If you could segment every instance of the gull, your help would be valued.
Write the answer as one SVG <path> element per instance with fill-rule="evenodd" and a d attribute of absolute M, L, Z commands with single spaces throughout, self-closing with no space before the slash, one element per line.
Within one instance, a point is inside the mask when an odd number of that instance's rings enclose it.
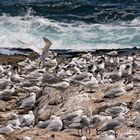
<path fill-rule="evenodd" d="M 27 127 L 33 124 L 34 124 L 35 118 L 35 117 L 32 110 L 31 111 L 30 109 L 29 114 L 25 114 L 19 117 L 20 123 L 21 124 L 20 127 Z"/>
<path fill-rule="evenodd" d="M 134 125 L 136 128 L 140 128 L 140 117 L 139 116 L 135 118 Z"/>
<path fill-rule="evenodd" d="M 21 80 L 21 79 L 17 71 L 20 69 L 16 66 L 13 66 L 12 71 L 12 73 L 10 77 L 11 81 L 15 83 L 19 83 Z"/>
<path fill-rule="evenodd" d="M 96 140 L 116 140 L 115 136 L 116 136 L 115 132 L 113 130 L 109 130 L 107 133 L 107 135 L 102 135 L 95 139 Z"/>
<path fill-rule="evenodd" d="M 27 75 L 23 75 L 21 76 L 27 79 L 38 79 L 43 76 L 44 72 L 45 72 L 45 68 L 41 69 L 38 69 L 34 70 Z"/>
<path fill-rule="evenodd" d="M 69 128 L 78 129 L 78 134 L 80 134 L 80 129 L 81 131 L 82 136 L 83 134 L 83 129 L 87 129 L 85 130 L 89 129 L 90 125 L 90 119 L 85 115 L 84 114 L 81 118 L 76 121 L 72 123 L 68 126 Z"/>
<path fill-rule="evenodd" d="M 28 87 L 23 87 L 23 89 L 30 92 L 39 93 L 41 90 L 41 88 L 37 86 L 32 86 Z"/>
<path fill-rule="evenodd" d="M 15 86 L 14 85 L 10 85 L 10 87 L 5 89 L 2 91 L 0 91 L 0 99 L 4 100 L 8 100 L 10 97 L 11 99 L 11 97 L 15 92 Z"/>
<path fill-rule="evenodd" d="M 14 128 L 12 124 L 9 124 L 3 127 L 0 127 L 0 134 L 7 134 L 13 132 L 14 131 L 13 127 Z"/>
<path fill-rule="evenodd" d="M 108 53 L 107 54 L 107 55 L 112 56 L 117 56 L 118 54 L 118 52 L 116 51 L 112 51 Z"/>
<path fill-rule="evenodd" d="M 128 114 L 129 109 L 127 108 L 127 104 L 126 103 L 122 103 L 120 106 L 116 106 L 106 109 L 105 112 L 106 113 L 109 115 L 112 115 L 110 116 L 114 117 L 118 116 L 121 112 L 126 114 L 127 112 Z"/>
<path fill-rule="evenodd" d="M 82 109 L 77 109 L 79 110 L 76 110 L 72 112 L 68 113 L 64 120 L 67 122 L 65 123 L 72 123 L 76 121 L 77 121 L 77 119 L 81 118 L 83 114 L 84 113 Z"/>
<path fill-rule="evenodd" d="M 5 71 L 2 65 L 0 65 L 0 74 L 4 72 Z"/>
<path fill-rule="evenodd" d="M 66 69 L 67 68 L 63 68 L 57 72 L 57 77 L 62 78 L 66 78 L 72 75 L 72 72 L 71 71 Z"/>
<path fill-rule="evenodd" d="M 82 140 L 86 140 L 88 139 L 84 136 L 83 136 L 79 139 Z"/>
<path fill-rule="evenodd" d="M 23 68 L 23 69 L 26 73 L 26 71 L 29 72 L 27 71 L 32 71 L 36 69 L 37 67 L 38 69 L 38 63 L 36 61 L 32 61 L 31 63 L 24 67 Z"/>
<path fill-rule="evenodd" d="M 50 118 L 50 120 L 47 127 L 45 128 L 49 131 L 61 131 L 61 130 L 63 126 L 63 124 L 60 118 L 61 117 L 58 117 L 54 115 L 53 114 Z"/>
<path fill-rule="evenodd" d="M 43 84 L 47 82 L 48 84 L 52 84 L 56 82 L 58 78 L 56 73 L 51 73 L 47 71 L 43 74 L 42 80 L 41 78 L 41 83 Z"/>
<path fill-rule="evenodd" d="M 42 86 L 47 86 L 58 89 L 59 90 L 63 93 L 70 85 L 70 81 L 67 79 L 63 79 L 63 81 L 55 84 L 50 85 L 46 84 Z"/>
<path fill-rule="evenodd" d="M 96 78 L 92 76 L 90 76 L 88 81 L 84 82 L 81 81 L 80 83 L 80 81 L 78 82 L 87 88 L 91 90 L 89 91 L 93 91 L 97 89 L 98 87 L 98 82 Z"/>
<path fill-rule="evenodd" d="M 104 59 L 103 61 L 102 59 L 98 61 L 96 66 L 97 68 L 97 70 L 104 70 L 105 68 L 105 64 Z"/>
<path fill-rule="evenodd" d="M 104 98 L 113 98 L 118 97 L 122 95 L 126 92 L 124 87 L 120 87 L 122 86 L 118 87 L 114 87 L 110 89 L 104 93 Z"/>
<path fill-rule="evenodd" d="M 39 83 L 39 79 L 25 79 L 25 80 L 21 82 L 18 84 L 16 84 L 17 86 L 25 88 L 23 87 L 32 87 L 33 85 L 38 86 L 39 86 L 38 83 Z"/>
<path fill-rule="evenodd" d="M 42 122 L 44 121 L 39 121 L 37 125 L 35 126 L 38 128 L 42 128 L 43 129 L 47 127 L 51 121 L 52 120 L 48 120 L 46 121 Z"/>
<path fill-rule="evenodd" d="M 134 82 L 129 80 L 127 77 L 126 80 L 125 78 L 123 82 L 125 85 L 126 91 L 130 91 L 133 90 L 134 86 Z"/>
<path fill-rule="evenodd" d="M 31 140 L 33 139 L 27 136 L 26 136 L 21 139 L 23 140 Z"/>
<path fill-rule="evenodd" d="M 135 102 L 134 103 L 132 109 L 133 110 L 139 112 L 140 112 L 140 99 L 139 99 Z"/>
<path fill-rule="evenodd" d="M 33 107 L 36 101 L 36 94 L 33 92 L 31 92 L 29 97 L 27 97 L 21 100 L 20 105 L 21 103 L 20 108 L 29 108 Z M 19 104 L 19 103 L 18 102 L 18 104 Z"/>
<path fill-rule="evenodd" d="M 47 56 L 49 51 L 49 49 L 52 44 L 52 42 L 48 39 L 44 37 L 43 38 L 43 39 L 45 43 L 45 45 L 42 52 L 41 56 L 39 58 L 40 61 L 43 62 Z"/>
<path fill-rule="evenodd" d="M 102 125 L 108 121 L 111 121 L 112 119 L 112 117 L 110 116 L 105 116 L 104 114 L 100 113 L 99 115 L 95 115 L 91 117 L 90 124 L 91 122 L 91 128 L 97 129 L 96 130 L 97 135 L 98 133 L 98 128 Z"/>
<path fill-rule="evenodd" d="M 24 67 L 30 64 L 31 62 L 32 61 L 28 58 L 27 58 L 23 61 L 18 63 L 18 65 Z"/>
<path fill-rule="evenodd" d="M 8 88 L 6 87 L 12 84 L 12 83 L 9 76 L 7 77 L 3 77 L 5 78 L 0 79 L 0 90 L 4 90 L 6 88 Z"/>
<path fill-rule="evenodd" d="M 101 132 L 106 131 L 112 130 L 116 132 L 116 130 L 117 130 L 123 126 L 125 120 L 124 115 L 124 113 L 120 113 L 118 116 L 110 121 L 108 121 L 104 124 L 101 126 L 100 130 Z"/>
<path fill-rule="evenodd" d="M 76 81 L 74 80 L 78 81 L 81 81 L 88 78 L 88 80 L 91 75 L 92 77 L 92 74 L 88 72 L 80 72 L 82 73 L 77 73 L 71 77 L 67 79 L 69 79 L 71 81 Z"/>
<path fill-rule="evenodd" d="M 50 68 L 54 67 L 58 65 L 57 59 L 56 58 L 54 59 L 46 58 L 43 65 L 45 66 L 43 67 Z"/>
<path fill-rule="evenodd" d="M 9 125 L 7 124 L 12 124 L 14 126 L 20 126 L 20 122 L 17 114 L 15 113 L 13 113 L 11 117 L 7 122 L 6 124 Z"/>
<path fill-rule="evenodd" d="M 132 75 L 132 64 L 130 63 L 131 64 L 127 63 L 129 64 L 124 64 L 120 65 L 118 72 L 119 77 L 123 77 L 125 74 L 130 75 Z"/>
<path fill-rule="evenodd" d="M 87 54 L 83 54 L 81 57 L 86 59 L 87 60 L 93 59 L 92 58 L 92 57 L 91 53 L 85 53 Z"/>

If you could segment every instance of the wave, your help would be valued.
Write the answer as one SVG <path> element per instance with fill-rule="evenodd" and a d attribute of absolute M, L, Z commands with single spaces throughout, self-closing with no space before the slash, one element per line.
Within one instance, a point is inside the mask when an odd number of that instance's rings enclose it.
<path fill-rule="evenodd" d="M 107 1 L 101 0 L 71 0 L 67 1 L 63 0 L 2 0 L 0 3 L 0 12 L 1 16 L 4 13 L 8 14 L 12 16 L 21 16 L 25 15 L 28 9 L 32 9 L 32 14 L 35 16 L 42 16 L 51 19 L 59 21 L 65 21 L 69 22 L 74 21 L 83 21 L 87 23 L 106 23 L 118 20 L 121 21 L 129 21 L 134 20 L 134 19 L 139 17 L 140 13 L 139 8 L 140 10 L 140 1 L 136 0 L 116 0 L 118 1 L 110 0 L 105 0 Z"/>
<path fill-rule="evenodd" d="M 123 22 L 124 21 L 105 24 L 88 24 L 84 22 L 72 22 L 68 24 L 66 23 L 68 22 L 62 22 L 51 20 L 47 18 L 39 16 L 29 16 L 28 14 L 25 16 L 15 16 L 15 17 L 7 15 L 3 14 L 5 15 L 0 16 L 0 48 L 29 48 L 36 52 L 40 54 L 41 52 L 41 48 L 43 48 L 44 44 L 42 37 L 44 36 L 51 40 L 53 44 L 50 49 L 69 49 L 78 50 L 103 49 L 109 49 L 128 48 L 139 47 L 140 45 L 140 19 L 138 18 L 135 19 L 131 21 Z M 19 42 L 21 41 L 26 43 L 29 45 L 23 45 Z"/>

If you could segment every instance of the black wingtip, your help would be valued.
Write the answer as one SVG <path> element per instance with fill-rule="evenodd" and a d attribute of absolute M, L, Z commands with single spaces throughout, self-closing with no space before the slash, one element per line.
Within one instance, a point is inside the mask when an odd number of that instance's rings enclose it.
<path fill-rule="evenodd" d="M 44 42 L 46 42 L 52 44 L 52 42 L 48 39 L 45 37 L 43 37 Z"/>

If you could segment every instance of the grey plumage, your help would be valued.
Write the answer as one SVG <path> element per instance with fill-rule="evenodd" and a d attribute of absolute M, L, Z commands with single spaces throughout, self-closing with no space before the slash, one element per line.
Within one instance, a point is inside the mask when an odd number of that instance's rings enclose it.
<path fill-rule="evenodd" d="M 105 94 L 104 97 L 111 98 L 117 97 L 122 95 L 126 92 L 124 88 L 125 87 L 117 87 L 113 88 L 109 90 L 104 93 Z"/>
<path fill-rule="evenodd" d="M 21 102 L 20 108 L 25 108 L 29 107 L 30 108 L 34 106 L 36 99 L 36 95 L 33 91 L 31 94 L 30 92 L 30 96 L 26 98 L 24 98 Z"/>
<path fill-rule="evenodd" d="M 27 127 L 33 124 L 34 124 L 35 119 L 34 121 L 35 117 L 33 113 L 33 111 L 29 111 L 29 114 L 25 114 L 19 117 L 21 118 L 19 118 L 20 122 L 21 126 L 20 124 L 21 127 L 26 127 L 27 125 Z"/>
<path fill-rule="evenodd" d="M 101 126 L 100 132 L 101 131 L 105 131 L 112 130 L 116 131 L 118 129 L 122 127 L 125 121 L 124 114 L 122 113 L 120 113 L 119 116 L 110 121 L 108 121 L 105 125 Z"/>
<path fill-rule="evenodd" d="M 49 131 L 61 131 L 61 130 L 63 126 L 63 124 L 60 118 L 61 117 L 58 117 L 54 115 L 52 115 L 49 122 L 47 127 L 45 128 Z"/>

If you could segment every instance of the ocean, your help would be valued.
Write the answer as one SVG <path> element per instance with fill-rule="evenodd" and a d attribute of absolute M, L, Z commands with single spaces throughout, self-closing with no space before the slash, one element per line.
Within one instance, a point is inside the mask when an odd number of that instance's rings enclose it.
<path fill-rule="evenodd" d="M 0 0 L 0 48 L 30 48 L 39 53 L 44 44 L 42 37 L 45 36 L 53 42 L 51 49 L 65 49 L 80 50 L 103 49 L 111 49 L 140 47 L 140 0 Z M 20 41 L 27 43 L 27 45 L 23 45 Z M 4 52 L 8 53 L 7 51 Z"/>

